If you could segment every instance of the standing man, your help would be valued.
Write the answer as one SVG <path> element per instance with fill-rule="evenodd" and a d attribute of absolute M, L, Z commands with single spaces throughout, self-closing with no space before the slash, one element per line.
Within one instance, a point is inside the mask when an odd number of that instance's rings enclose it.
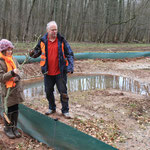
<path fill-rule="evenodd" d="M 69 111 L 69 103 L 68 105 L 69 98 L 67 92 L 67 85 L 66 87 L 67 81 L 67 73 L 73 73 L 74 65 L 74 57 L 73 52 L 67 41 L 58 33 L 58 30 L 57 25 L 55 21 L 52 21 L 47 24 L 47 32 L 40 40 L 35 48 L 31 51 L 30 52 L 30 57 L 36 58 L 40 56 L 41 54 L 41 60 L 40 64 L 42 72 L 44 75 L 44 83 L 45 87 L 46 97 L 49 103 L 49 108 L 47 112 L 44 114 L 49 115 L 56 112 L 56 107 L 54 95 L 54 85 L 56 84 L 58 90 L 60 94 L 60 99 L 62 106 L 62 107 L 61 111 L 65 118 L 70 118 Z"/>

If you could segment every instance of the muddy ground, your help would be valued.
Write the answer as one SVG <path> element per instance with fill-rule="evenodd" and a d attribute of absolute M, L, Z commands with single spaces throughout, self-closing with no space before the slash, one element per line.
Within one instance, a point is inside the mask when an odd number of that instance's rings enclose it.
<path fill-rule="evenodd" d="M 150 150 L 150 97 L 114 89 L 98 90 L 81 91 L 73 92 L 69 92 L 70 102 L 70 113 L 73 119 L 66 119 L 62 116 L 60 111 L 61 107 L 58 95 L 56 98 L 57 108 L 57 112 L 49 117 L 57 118 L 61 121 L 99 139 L 104 142 L 113 146 L 121 150 Z M 89 75 L 108 74 L 121 76 L 130 78 L 138 81 L 144 83 L 150 83 L 150 58 L 137 58 L 135 59 L 113 60 L 95 59 L 97 60 L 75 60 L 75 69 L 74 74 L 69 76 Z M 27 135 L 23 134 L 23 138 L 14 140 L 9 140 L 3 133 L 2 129 L 0 129 L 1 135 L 1 139 L 0 146 L 2 142 L 3 148 L 9 149 L 5 146 L 11 145 L 13 149 L 18 149 L 19 145 L 23 149 L 29 149 L 31 148 L 25 147 L 27 142 L 34 149 L 48 149 L 45 145 L 38 142 Z M 24 104 L 44 114 L 47 109 L 48 105 L 47 100 L 42 97 L 40 101 L 36 98 L 33 100 L 27 100 Z M 40 70 L 39 63 L 32 64 L 25 64 L 23 78 L 26 79 L 33 78 L 41 75 Z"/>

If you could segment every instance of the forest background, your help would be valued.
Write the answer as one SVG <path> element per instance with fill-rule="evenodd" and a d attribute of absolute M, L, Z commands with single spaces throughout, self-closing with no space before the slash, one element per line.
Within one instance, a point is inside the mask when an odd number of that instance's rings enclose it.
<path fill-rule="evenodd" d="M 150 43 L 150 0 L 0 0 L 1 7 L 0 12 L 0 39 L 4 38 L 8 39 L 12 41 L 36 41 L 38 37 L 46 32 L 46 26 L 49 21 L 54 20 L 57 22 L 59 31 L 66 39 L 70 41 L 87 42 L 110 43 L 134 42 L 139 43 Z"/>

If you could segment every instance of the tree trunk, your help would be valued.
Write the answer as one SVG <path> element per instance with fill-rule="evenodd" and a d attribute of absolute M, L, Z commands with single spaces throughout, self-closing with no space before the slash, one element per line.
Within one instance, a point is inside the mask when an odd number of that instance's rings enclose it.
<path fill-rule="evenodd" d="M 22 33 L 22 14 L 23 4 L 23 0 L 19 0 L 18 11 L 18 19 L 17 28 L 18 30 L 17 37 L 19 41 L 22 41 L 23 38 Z"/>
<path fill-rule="evenodd" d="M 29 28 L 29 24 L 32 12 L 34 5 L 36 0 L 33 0 L 32 3 L 29 14 L 27 21 L 26 27 L 25 30 L 24 40 L 26 40 L 28 33 Z"/>
<path fill-rule="evenodd" d="M 3 20 L 2 23 L 3 21 L 2 35 L 3 38 L 7 38 L 7 33 L 8 29 L 7 31 L 8 25 L 8 16 L 9 4 L 9 0 L 5 0 L 4 7 L 4 11 L 3 9 L 4 13 L 4 16 L 2 20 Z"/>

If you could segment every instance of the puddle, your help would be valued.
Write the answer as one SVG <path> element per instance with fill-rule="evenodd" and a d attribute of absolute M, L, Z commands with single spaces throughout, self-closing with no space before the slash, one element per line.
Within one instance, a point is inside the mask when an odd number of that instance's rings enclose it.
<path fill-rule="evenodd" d="M 105 75 L 100 75 L 98 76 L 80 76 L 76 77 L 68 78 L 68 90 L 69 92 L 82 91 L 96 89 L 106 89 L 110 88 L 117 89 L 124 91 L 128 91 L 134 93 L 144 95 L 149 95 L 150 91 L 150 85 L 148 84 L 139 83 L 138 81 L 132 80 L 131 79 L 119 76 Z M 45 96 L 43 79 L 42 81 L 38 81 L 38 82 L 26 85 L 25 86 L 24 93 L 26 97 L 27 98 L 36 97 Z M 53 93 L 57 94 L 58 93 L 55 86 L 55 92 Z"/>

